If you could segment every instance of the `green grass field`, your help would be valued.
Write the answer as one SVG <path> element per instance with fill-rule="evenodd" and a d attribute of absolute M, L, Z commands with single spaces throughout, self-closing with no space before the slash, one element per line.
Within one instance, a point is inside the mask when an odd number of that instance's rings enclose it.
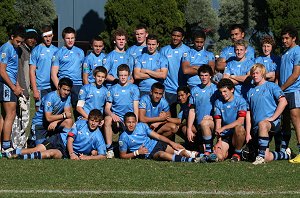
<path fill-rule="evenodd" d="M 228 162 L 205 164 L 161 162 L 146 160 L 124 160 L 116 159 L 101 161 L 82 161 L 60 160 L 33 160 L 29 161 L 17 160 L 10 160 L 2 159 L 0 163 L 2 170 L 0 174 L 1 181 L 0 192 L 0 197 L 95 197 L 97 196 L 106 197 L 214 197 L 218 196 L 223 197 L 300 197 L 299 185 L 300 175 L 300 169 L 299 165 L 290 164 L 286 161 L 274 162 L 259 166 L 255 166 L 248 162 L 234 163 Z"/>
<path fill-rule="evenodd" d="M 60 160 L 14 160 L 0 159 L 0 165 L 1 169 L 0 174 L 0 197 L 277 197 L 300 197 L 300 165 L 290 164 L 286 161 L 277 161 L 262 165 L 255 166 L 248 162 L 233 163 L 229 162 L 203 164 L 162 162 L 147 160 L 126 160 L 116 159 L 101 161 L 82 161 Z M 295 138 L 293 133 L 291 146 L 295 150 Z"/>

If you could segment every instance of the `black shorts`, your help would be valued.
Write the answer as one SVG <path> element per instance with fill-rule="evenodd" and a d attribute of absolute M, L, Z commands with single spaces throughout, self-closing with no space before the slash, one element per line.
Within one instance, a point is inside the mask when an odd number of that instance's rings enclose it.
<path fill-rule="evenodd" d="M 18 100 L 18 98 L 11 89 L 8 85 L 3 82 L 0 81 L 0 102 L 17 102 Z"/>
<path fill-rule="evenodd" d="M 47 150 L 52 149 L 57 149 L 62 153 L 62 157 L 65 158 L 69 158 L 69 155 L 67 151 L 66 147 L 63 142 L 61 138 L 60 134 L 56 134 L 48 138 L 42 143 L 46 148 Z"/>
<path fill-rule="evenodd" d="M 149 153 L 148 159 L 153 159 L 153 157 L 155 154 L 156 153 L 160 151 L 165 151 L 167 148 L 168 144 L 164 142 L 160 141 L 158 141 L 150 154 Z"/>
<path fill-rule="evenodd" d="M 72 89 L 71 90 L 71 101 L 72 107 L 76 107 L 77 105 L 80 88 L 83 86 L 81 85 L 73 85 Z"/>

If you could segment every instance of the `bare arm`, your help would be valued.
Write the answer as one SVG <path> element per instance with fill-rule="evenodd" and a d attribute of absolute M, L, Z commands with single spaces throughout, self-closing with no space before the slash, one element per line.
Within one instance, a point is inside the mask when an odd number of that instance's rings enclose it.
<path fill-rule="evenodd" d="M 88 78 L 89 74 L 87 73 L 83 73 L 82 77 L 83 75 L 83 83 L 84 85 L 89 84 Z"/>
<path fill-rule="evenodd" d="M 192 131 L 193 124 L 196 116 L 195 109 L 193 108 L 189 110 L 188 120 L 187 125 L 187 137 L 190 142 L 193 142 L 194 136 L 195 136 L 193 132 Z"/>
<path fill-rule="evenodd" d="M 59 83 L 58 74 L 59 66 L 52 66 L 51 69 L 51 79 L 53 83 L 56 88 L 57 90 L 58 88 L 58 81 Z"/>
<path fill-rule="evenodd" d="M 166 143 L 172 147 L 172 148 L 176 150 L 183 149 L 185 148 L 181 145 L 172 141 L 166 137 L 163 136 L 153 131 L 150 133 L 150 137 L 154 138 L 160 141 L 162 141 Z"/>
<path fill-rule="evenodd" d="M 12 81 L 10 79 L 6 71 L 7 64 L 1 63 L 0 64 L 0 73 L 1 77 L 4 81 L 11 89 L 14 93 L 15 95 L 20 96 L 18 95 L 22 94 L 23 90 L 18 84 L 17 82 L 15 86 Z"/>
<path fill-rule="evenodd" d="M 68 137 L 67 140 L 67 149 L 69 153 L 70 159 L 75 160 L 79 160 L 79 158 L 74 152 L 73 148 L 73 144 L 74 140 L 73 137 Z"/>
<path fill-rule="evenodd" d="M 168 116 L 164 116 L 160 117 L 161 116 L 155 117 L 147 117 L 146 115 L 146 111 L 145 109 L 141 109 L 140 107 L 139 112 L 139 114 L 138 112 L 140 122 L 148 123 L 161 122 L 166 121 L 167 117 Z"/>
<path fill-rule="evenodd" d="M 223 58 L 218 58 L 217 61 L 216 69 L 219 71 L 224 71 L 226 66 L 226 60 Z"/>
<path fill-rule="evenodd" d="M 146 72 L 145 74 L 145 70 L 143 70 L 140 68 L 134 68 L 134 72 L 133 75 L 134 73 L 134 78 L 140 80 L 142 80 L 150 78 L 150 77 Z"/>
<path fill-rule="evenodd" d="M 197 72 L 199 68 L 199 66 L 191 66 L 189 61 L 184 61 L 183 63 L 182 61 L 181 67 L 184 74 L 189 75 L 197 75 Z"/>
<path fill-rule="evenodd" d="M 67 108 L 65 108 L 63 113 L 62 114 L 54 115 L 53 116 L 52 112 L 45 112 L 45 117 L 47 121 L 48 122 L 50 123 L 54 121 L 62 121 L 67 118 L 71 118 L 72 116 L 71 112 L 71 108 L 69 107 Z"/>
<path fill-rule="evenodd" d="M 145 72 L 150 76 L 153 78 L 160 79 L 166 79 L 168 71 L 168 69 L 166 68 L 161 68 L 163 69 L 159 69 L 155 71 L 154 71 L 147 69 L 145 69 Z"/>
<path fill-rule="evenodd" d="M 267 120 L 272 121 L 276 120 L 282 113 L 284 110 L 287 104 L 287 101 L 285 97 L 280 97 L 278 101 L 279 101 L 279 102 L 275 111 L 273 115 L 269 118 L 267 118 Z"/>
<path fill-rule="evenodd" d="M 29 70 L 30 83 L 33 91 L 33 96 L 35 100 L 40 100 L 40 94 L 37 88 L 36 79 L 36 66 L 34 65 L 30 65 Z"/>
<path fill-rule="evenodd" d="M 273 83 L 275 80 L 275 72 L 270 72 L 266 74 L 266 77 L 268 81 L 272 81 Z"/>
<path fill-rule="evenodd" d="M 293 71 L 291 75 L 287 80 L 281 87 L 281 88 L 283 91 L 293 84 L 296 81 L 300 74 L 300 66 L 294 66 Z"/>

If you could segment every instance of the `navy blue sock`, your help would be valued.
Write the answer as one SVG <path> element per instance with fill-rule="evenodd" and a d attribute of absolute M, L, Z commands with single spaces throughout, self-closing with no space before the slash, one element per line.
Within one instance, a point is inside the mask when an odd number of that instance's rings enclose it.
<path fill-rule="evenodd" d="M 193 158 L 183 157 L 185 156 L 175 155 L 175 153 L 172 157 L 172 161 L 177 162 L 192 162 L 195 160 Z"/>
<path fill-rule="evenodd" d="M 286 153 L 286 152 L 279 151 L 279 152 L 274 151 L 270 152 L 273 154 L 274 158 L 273 160 L 285 160 L 289 159 L 289 157 Z"/>
<path fill-rule="evenodd" d="M 211 153 L 212 151 L 212 136 L 203 136 L 203 140 L 205 145 L 205 152 L 207 152 Z"/>
<path fill-rule="evenodd" d="M 291 131 L 283 131 L 281 132 L 282 134 L 281 147 L 281 151 L 284 152 L 286 152 L 284 151 L 288 148 L 290 139 L 291 139 Z"/>
<path fill-rule="evenodd" d="M 265 156 L 265 152 L 268 147 L 269 143 L 269 137 L 258 137 L 259 146 L 259 150 L 258 155 L 264 158 Z"/>
<path fill-rule="evenodd" d="M 279 133 L 275 133 L 274 137 L 275 145 L 275 151 L 279 152 L 281 147 L 282 141 L 282 134 L 278 132 Z"/>
<path fill-rule="evenodd" d="M 2 148 L 5 150 L 11 148 L 11 141 L 10 140 L 8 141 L 3 141 L 2 144 Z"/>
<path fill-rule="evenodd" d="M 298 149 L 299 151 L 299 155 L 300 153 L 300 144 L 297 144 Z"/>

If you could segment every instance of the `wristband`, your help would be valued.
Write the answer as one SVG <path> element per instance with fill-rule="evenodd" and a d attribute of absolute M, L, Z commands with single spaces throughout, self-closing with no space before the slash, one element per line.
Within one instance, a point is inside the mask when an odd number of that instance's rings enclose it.
<path fill-rule="evenodd" d="M 62 112 L 63 118 L 64 119 L 68 118 L 67 117 L 65 111 L 63 114 Z"/>

